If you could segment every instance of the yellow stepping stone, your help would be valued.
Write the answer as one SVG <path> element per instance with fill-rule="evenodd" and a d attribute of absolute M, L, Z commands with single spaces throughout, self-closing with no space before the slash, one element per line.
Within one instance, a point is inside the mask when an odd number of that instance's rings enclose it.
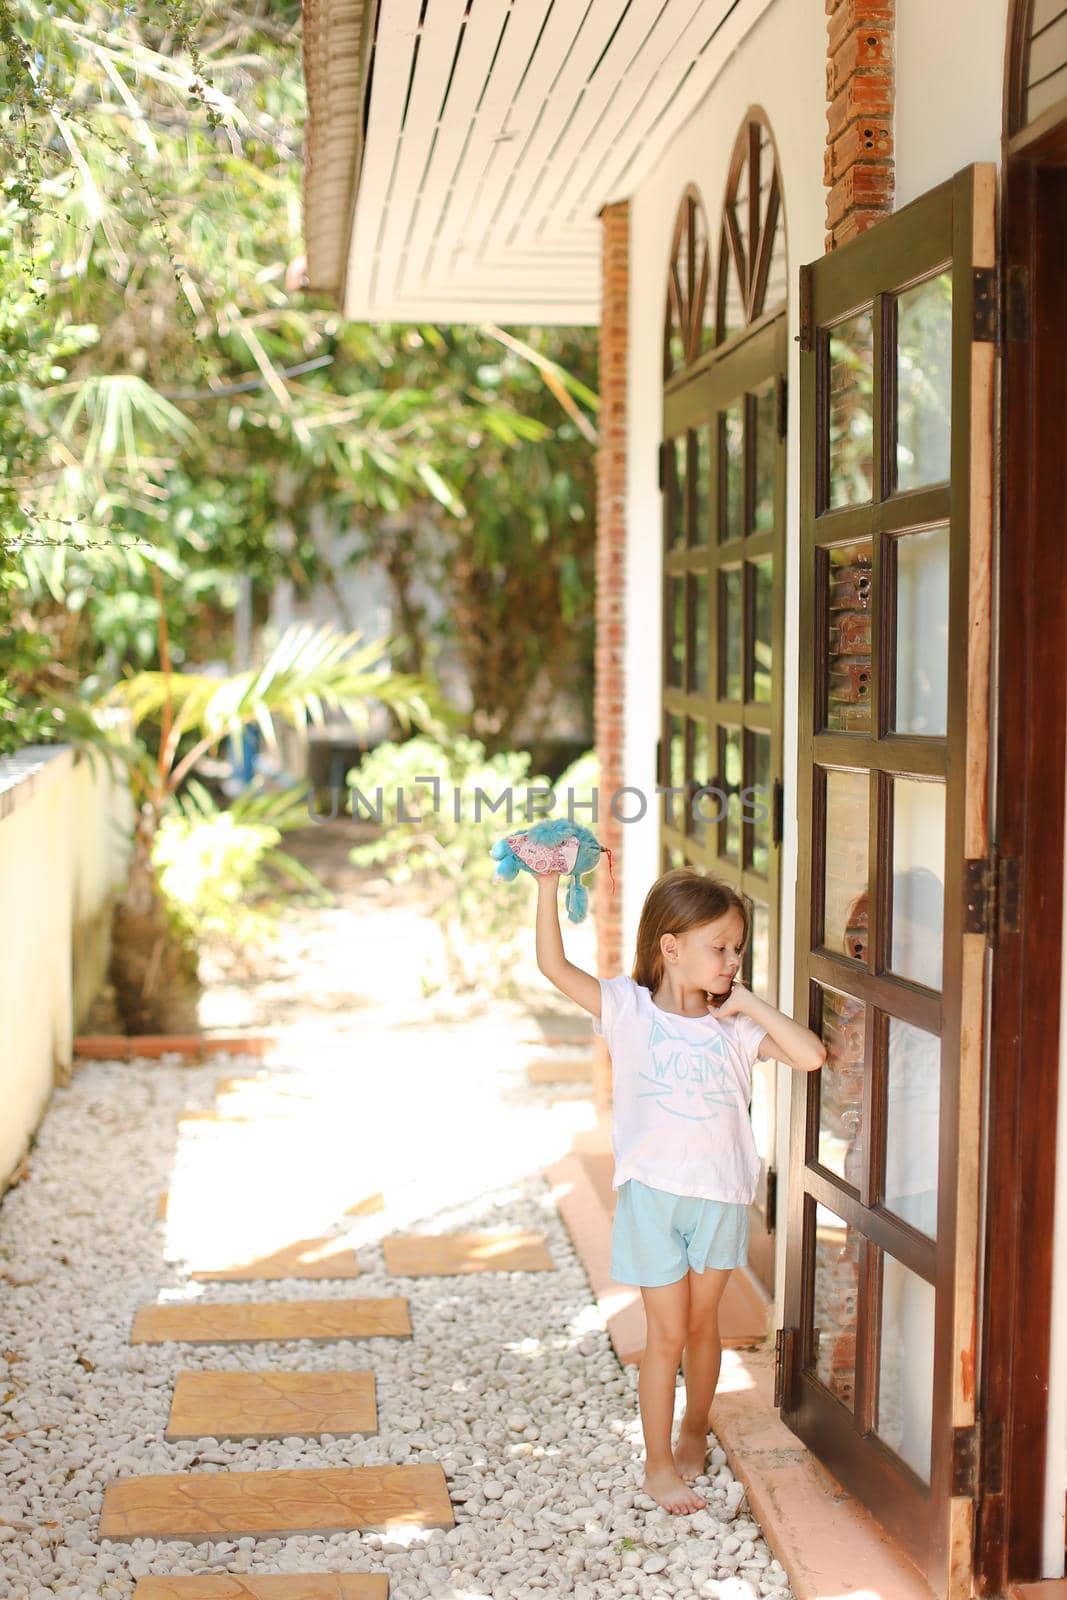
<path fill-rule="evenodd" d="M 394 1525 L 449 1528 L 455 1524 L 444 1474 L 439 1462 L 418 1465 L 308 1470 L 221 1472 L 143 1476 L 114 1480 L 105 1490 L 98 1531 L 100 1539 L 125 1540 L 141 1537 L 186 1539 L 196 1542 L 215 1538 L 228 1540 L 246 1536 L 282 1537 L 355 1531 L 383 1531 Z"/>
<path fill-rule="evenodd" d="M 430 1235 L 397 1235 L 383 1239 L 383 1247 L 388 1271 L 395 1276 L 453 1275 L 487 1271 L 500 1272 L 554 1270 L 554 1264 L 541 1234 L 525 1231 L 512 1231 L 507 1233 L 473 1233 Z"/>
<path fill-rule="evenodd" d="M 339 1435 L 377 1433 L 377 1419 L 374 1374 L 369 1371 L 311 1372 L 301 1373 L 186 1370 L 178 1373 L 165 1437 L 169 1440 L 187 1439 L 308 1436 L 326 1433 Z"/>
<path fill-rule="evenodd" d="M 192 1271 L 191 1278 L 202 1281 L 229 1280 L 275 1280 L 291 1278 L 319 1279 L 324 1278 L 349 1279 L 359 1275 L 359 1266 L 352 1246 L 346 1239 L 328 1236 L 296 1240 L 260 1256 L 238 1250 L 231 1253 L 228 1263 Z"/>
<path fill-rule="evenodd" d="M 409 1337 L 412 1331 L 407 1300 L 398 1298 L 246 1303 L 177 1303 L 143 1306 L 136 1313 L 131 1332 L 130 1344 L 174 1341 L 193 1343 L 235 1343 L 268 1340 L 284 1341 L 306 1339 L 320 1342 L 377 1337 Z"/>
<path fill-rule="evenodd" d="M 388 1600 L 388 1576 L 383 1574 L 301 1574 L 261 1576 L 218 1574 L 212 1575 L 148 1577 L 139 1581 L 134 1589 L 134 1600 Z"/>
<path fill-rule="evenodd" d="M 301 1574 L 261 1576 L 218 1574 L 214 1575 L 148 1577 L 138 1581 L 134 1591 L 134 1600 L 388 1600 L 388 1577 L 383 1574 Z"/>

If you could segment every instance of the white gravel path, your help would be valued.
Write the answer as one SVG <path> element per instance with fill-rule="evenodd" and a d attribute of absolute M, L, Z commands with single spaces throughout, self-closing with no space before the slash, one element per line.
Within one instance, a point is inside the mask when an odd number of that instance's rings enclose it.
<path fill-rule="evenodd" d="M 29 1174 L 0 1201 L 0 1596 L 5 1600 L 125 1600 L 145 1573 L 389 1571 L 392 1600 L 620 1596 L 790 1600 L 790 1591 L 717 1447 L 713 1451 L 706 1513 L 673 1519 L 641 1494 L 635 1369 L 621 1369 L 542 1174 L 590 1114 L 580 1091 L 530 1087 L 524 1065 L 544 1050 L 521 1043 L 530 1025 L 498 1008 L 456 1024 L 401 1022 L 369 999 L 366 1006 L 286 1037 L 275 1059 L 183 1067 L 173 1061 L 85 1064 L 55 1097 L 29 1159 Z M 442 1461 L 458 1519 L 453 1531 L 209 1542 L 98 1540 L 96 1527 L 105 1483 L 128 1474 Z M 371 1367 L 376 1374 L 380 1432 L 369 1438 L 164 1442 L 174 1378 L 181 1367 L 302 1370 Z M 160 1299 L 348 1298 L 353 1295 L 409 1297 L 414 1331 L 412 1340 L 212 1346 L 128 1344 L 136 1307 Z M 350 1226 L 363 1271 L 356 1281 L 198 1284 L 190 1279 L 188 1257 L 222 1219 L 252 1215 L 283 1193 L 295 1236 L 338 1223 L 346 1205 L 382 1188 L 388 1209 Z M 379 1239 L 386 1231 L 510 1226 L 543 1230 L 558 1271 L 407 1281 L 386 1275 Z M 311 1096 L 271 1156 L 239 1156 L 248 1129 L 187 1124 L 179 1142 L 176 1119 L 182 1108 L 212 1109 L 218 1080 L 238 1074 L 299 1089 Z M 171 1192 L 168 1221 L 156 1220 L 159 1191 Z"/>

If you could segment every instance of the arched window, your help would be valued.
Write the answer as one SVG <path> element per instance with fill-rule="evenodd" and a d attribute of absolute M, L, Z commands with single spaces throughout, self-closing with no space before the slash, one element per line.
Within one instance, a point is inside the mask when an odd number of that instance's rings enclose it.
<path fill-rule="evenodd" d="M 784 306 L 787 294 L 787 268 L 781 182 L 775 147 L 764 113 L 755 109 L 750 111 L 735 143 L 728 172 L 719 242 L 715 313 L 715 344 L 720 344 L 768 311 Z"/>
<path fill-rule="evenodd" d="M 1015 0 L 1009 35 L 1009 52 L 1006 97 L 1006 130 L 1009 138 L 1036 121 L 1052 108 L 1067 101 L 1067 11 L 1062 0 Z"/>
<path fill-rule="evenodd" d="M 690 185 L 685 191 L 676 218 L 672 241 L 664 335 L 663 374 L 665 381 L 693 362 L 714 343 L 708 314 L 711 271 L 707 221 L 702 202 L 696 189 Z"/>

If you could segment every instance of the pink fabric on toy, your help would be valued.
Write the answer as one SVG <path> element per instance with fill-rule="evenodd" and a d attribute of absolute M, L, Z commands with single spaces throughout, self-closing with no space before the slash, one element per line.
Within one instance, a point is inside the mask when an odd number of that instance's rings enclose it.
<path fill-rule="evenodd" d="M 508 835 L 507 841 L 516 857 L 534 873 L 568 873 L 573 870 L 577 857 L 579 845 L 577 837 L 567 838 L 555 845 L 550 846 L 530 840 L 527 834 Z"/>

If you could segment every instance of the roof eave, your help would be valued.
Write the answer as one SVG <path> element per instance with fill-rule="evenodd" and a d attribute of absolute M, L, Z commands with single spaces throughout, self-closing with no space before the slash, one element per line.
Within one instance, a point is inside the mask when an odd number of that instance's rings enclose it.
<path fill-rule="evenodd" d="M 303 57 L 307 99 L 303 180 L 308 289 L 342 304 L 352 232 L 352 221 L 363 153 L 364 110 L 369 89 L 369 64 L 377 20 L 378 0 L 303 0 Z"/>

